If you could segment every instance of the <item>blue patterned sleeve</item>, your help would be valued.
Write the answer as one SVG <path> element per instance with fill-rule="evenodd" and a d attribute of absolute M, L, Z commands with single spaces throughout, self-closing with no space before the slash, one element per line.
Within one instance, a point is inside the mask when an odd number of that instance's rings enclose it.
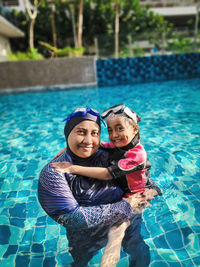
<path fill-rule="evenodd" d="M 132 219 L 134 216 L 134 214 L 131 207 L 128 202 L 124 201 L 126 200 L 122 200 L 115 203 L 103 205 L 94 206 L 86 207 L 81 206 L 77 208 L 73 211 L 59 216 L 56 219 L 57 222 L 65 227 L 69 228 L 73 228 L 83 229 L 95 227 L 99 226 L 103 227 L 104 226 L 111 226 L 117 223 L 119 223 Z"/>

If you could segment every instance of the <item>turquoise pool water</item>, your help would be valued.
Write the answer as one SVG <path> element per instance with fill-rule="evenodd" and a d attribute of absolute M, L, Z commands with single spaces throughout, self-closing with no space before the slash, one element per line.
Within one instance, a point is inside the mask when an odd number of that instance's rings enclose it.
<path fill-rule="evenodd" d="M 140 124 L 141 140 L 145 147 L 152 165 L 151 174 L 152 178 L 159 184 L 163 191 L 163 196 L 154 200 L 151 207 L 147 208 L 143 214 L 144 220 L 142 231 L 145 241 L 150 246 L 151 256 L 151 266 L 163 267 L 168 266 L 200 266 L 200 187 L 199 182 L 200 168 L 200 78 L 186 80 L 158 82 L 154 83 L 61 91 L 0 96 L 1 127 L 0 134 L 0 150 L 1 154 L 0 171 L 0 267 L 25 266 L 35 267 L 46 266 L 50 267 L 67 266 L 73 261 L 68 251 L 68 244 L 65 234 L 65 229 L 57 224 L 44 213 L 37 200 L 37 184 L 39 174 L 42 168 L 65 144 L 63 132 L 64 124 L 62 120 L 77 106 L 91 106 L 102 111 L 111 105 L 124 103 L 133 108 L 142 118 Z M 102 253 L 100 252 L 90 261 L 89 266 L 98 266 Z M 128 267 L 128 257 L 123 252 L 118 266 Z M 103 128 L 102 139 L 107 141 L 107 131 Z"/>

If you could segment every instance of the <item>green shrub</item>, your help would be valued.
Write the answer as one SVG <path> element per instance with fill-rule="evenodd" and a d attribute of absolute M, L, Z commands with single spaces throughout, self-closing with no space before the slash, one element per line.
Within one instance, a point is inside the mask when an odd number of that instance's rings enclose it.
<path fill-rule="evenodd" d="M 17 53 L 10 52 L 9 51 L 8 56 L 11 61 L 15 61 L 32 60 L 40 60 L 44 58 L 40 53 L 38 53 L 37 49 L 31 49 L 33 50 L 29 50 L 26 52 L 15 52 Z"/>
<path fill-rule="evenodd" d="M 39 44 L 45 47 L 49 52 L 52 56 L 65 57 L 77 57 L 82 56 L 84 52 L 84 48 L 82 47 L 71 48 L 70 46 L 67 46 L 61 49 L 59 48 L 57 48 L 47 43 L 40 41 L 39 40 Z"/>

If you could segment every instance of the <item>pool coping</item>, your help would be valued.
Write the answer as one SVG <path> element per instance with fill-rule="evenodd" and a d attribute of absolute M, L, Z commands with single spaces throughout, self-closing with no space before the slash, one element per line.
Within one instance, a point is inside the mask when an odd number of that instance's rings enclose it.
<path fill-rule="evenodd" d="M 0 95 L 11 94 L 30 93 L 43 92 L 58 91 L 73 90 L 82 88 L 86 89 L 87 88 L 97 87 L 97 82 L 90 82 L 92 83 L 78 84 L 60 84 L 48 86 L 37 86 L 18 88 L 10 88 L 0 89 Z"/>

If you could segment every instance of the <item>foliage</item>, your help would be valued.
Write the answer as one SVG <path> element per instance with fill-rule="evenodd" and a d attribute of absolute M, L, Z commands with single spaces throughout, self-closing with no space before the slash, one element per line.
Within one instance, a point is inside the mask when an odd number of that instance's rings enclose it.
<path fill-rule="evenodd" d="M 15 52 L 17 53 L 10 52 L 9 51 L 8 56 L 11 61 L 15 61 L 32 60 L 40 60 L 44 58 L 40 53 L 39 54 L 37 49 L 31 49 L 33 50 L 29 50 L 26 52 Z"/>
<path fill-rule="evenodd" d="M 168 43 L 168 50 L 173 51 L 175 53 L 187 53 L 191 52 L 191 49 L 193 44 L 193 40 L 186 38 L 185 38 L 182 36 L 176 36 L 176 37 L 171 40 L 170 40 L 166 43 Z"/>
<path fill-rule="evenodd" d="M 145 54 L 144 48 L 143 50 L 142 48 L 138 46 L 134 49 L 130 49 L 126 48 L 125 49 L 120 51 L 119 53 L 119 57 L 143 57 Z"/>
<path fill-rule="evenodd" d="M 77 57 L 82 56 L 84 52 L 84 48 L 82 47 L 71 48 L 70 46 L 67 46 L 61 49 L 55 47 L 47 43 L 40 41 L 39 44 L 47 48 L 47 49 L 51 54 L 53 56 L 70 57 Z"/>
<path fill-rule="evenodd" d="M 149 40 L 157 50 L 161 50 L 166 44 L 168 39 L 172 39 L 172 35 L 173 25 L 165 20 L 161 15 L 155 14 L 151 11 L 148 3 L 144 9 L 140 5 L 140 0 L 131 1 L 119 0 L 119 44 L 120 56 L 130 55 L 141 55 L 145 52 L 139 49 L 132 50 L 128 49 L 129 37 L 131 38 L 131 43 L 134 44 L 138 41 L 143 40 Z M 40 45 L 40 41 L 50 45 L 52 47 L 53 42 L 51 24 L 51 11 L 48 0 L 42 0 L 41 4 L 38 8 L 38 15 L 35 24 L 35 38 L 34 43 L 37 48 L 39 53 L 42 53 L 46 58 L 56 54 L 65 56 L 82 55 L 83 51 L 72 50 L 74 43 L 72 27 L 71 11 L 68 5 L 73 3 L 75 8 L 75 21 L 77 22 L 79 0 L 52 0 L 55 7 L 54 12 L 57 38 L 57 47 L 60 47 L 56 52 L 44 45 Z M 94 45 L 94 38 L 98 38 L 98 45 L 99 53 L 105 56 L 109 56 L 113 55 L 114 49 L 115 15 L 115 0 L 84 0 L 83 31 L 83 45 L 85 48 L 85 53 L 87 53 L 86 47 Z M 29 18 L 27 14 L 13 10 L 10 13 L 7 9 L 6 13 L 0 6 L 0 14 L 4 16 L 19 28 L 25 33 L 25 38 L 11 39 L 11 46 L 13 51 L 27 51 L 28 45 L 28 34 Z M 187 22 L 191 35 L 194 31 L 194 19 Z M 175 50 L 180 49 L 174 39 L 174 44 L 168 44 Z M 186 51 L 189 44 L 184 44 L 183 39 L 181 41 Z"/>

